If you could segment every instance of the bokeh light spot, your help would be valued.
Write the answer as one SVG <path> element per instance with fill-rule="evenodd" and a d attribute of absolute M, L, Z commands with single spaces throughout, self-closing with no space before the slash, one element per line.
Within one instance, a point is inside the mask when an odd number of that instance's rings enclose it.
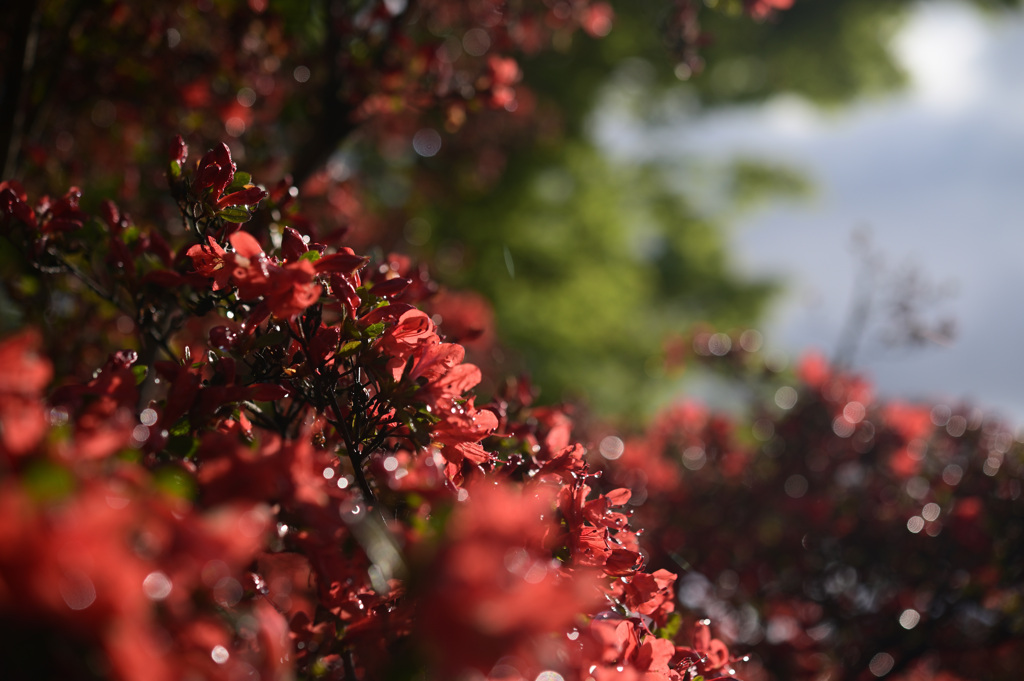
<path fill-rule="evenodd" d="M 914 628 L 919 622 L 921 618 L 919 613 L 913 609 L 905 609 L 899 617 L 899 624 L 905 629 L 909 630 Z"/>
<path fill-rule="evenodd" d="M 618 436 L 610 435 L 603 438 L 599 445 L 599 450 L 602 456 L 608 460 L 615 460 L 621 457 L 624 452 L 624 443 Z"/>
<path fill-rule="evenodd" d="M 892 669 L 895 662 L 892 656 L 887 653 L 879 653 L 874 656 L 869 664 L 869 670 L 877 677 L 882 677 L 889 673 Z"/>
<path fill-rule="evenodd" d="M 423 157 L 433 157 L 441 150 L 442 140 L 440 134 L 435 130 L 431 128 L 424 128 L 415 133 L 412 143 L 414 151 L 419 155 Z"/>

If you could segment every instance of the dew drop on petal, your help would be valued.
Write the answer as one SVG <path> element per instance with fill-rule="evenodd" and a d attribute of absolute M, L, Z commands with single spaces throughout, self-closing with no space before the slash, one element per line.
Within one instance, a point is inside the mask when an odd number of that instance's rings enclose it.
<path fill-rule="evenodd" d="M 236 580 L 230 577 L 225 577 L 216 584 L 213 589 L 213 597 L 216 602 L 223 607 L 234 607 L 240 601 L 244 594 L 243 586 Z"/>
<path fill-rule="evenodd" d="M 211 659 L 218 664 L 224 664 L 229 659 L 230 655 L 226 648 L 220 645 L 216 645 L 211 652 Z"/>
<path fill-rule="evenodd" d="M 169 596 L 173 587 L 172 583 L 166 574 L 160 571 L 155 571 L 146 576 L 143 582 L 143 589 L 146 595 L 153 600 L 163 600 Z"/>
<path fill-rule="evenodd" d="M 536 677 L 535 681 L 564 681 L 564 677 L 560 674 L 551 670 L 547 670 L 542 672 Z"/>
<path fill-rule="evenodd" d="M 59 582 L 58 589 L 64 601 L 71 610 L 84 610 L 95 602 L 97 594 L 94 584 L 88 576 L 81 572 L 73 571 L 64 574 Z"/>

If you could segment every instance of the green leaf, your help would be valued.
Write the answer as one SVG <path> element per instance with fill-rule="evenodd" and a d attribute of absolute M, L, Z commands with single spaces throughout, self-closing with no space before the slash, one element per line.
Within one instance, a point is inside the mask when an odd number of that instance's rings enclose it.
<path fill-rule="evenodd" d="M 228 194 L 244 189 L 246 186 L 251 184 L 251 174 L 243 171 L 236 171 L 233 180 L 223 193 Z"/>
<path fill-rule="evenodd" d="M 188 458 L 193 455 L 198 448 L 199 442 L 197 438 L 191 436 L 187 431 L 188 421 L 183 418 L 182 422 L 186 427 L 186 433 L 173 434 L 169 438 L 164 450 L 180 459 Z"/>
<path fill-rule="evenodd" d="M 172 436 L 190 436 L 191 429 L 187 419 L 181 419 L 170 429 L 169 434 Z"/>
<path fill-rule="evenodd" d="M 370 338 L 374 338 L 378 337 L 383 334 L 386 328 L 386 325 L 383 321 L 378 323 L 367 326 L 364 332 L 366 336 Z"/>
<path fill-rule="evenodd" d="M 660 628 L 658 632 L 658 637 L 665 639 L 672 640 L 681 628 L 682 618 L 678 612 L 673 612 L 668 618 L 665 625 Z"/>
<path fill-rule="evenodd" d="M 122 234 L 122 241 L 127 245 L 132 245 L 137 241 L 142 231 L 136 226 L 132 225 L 127 227 Z"/>
<path fill-rule="evenodd" d="M 135 365 L 131 367 L 131 371 L 135 378 L 136 386 L 141 385 L 145 379 L 148 373 L 148 367 L 144 365 Z"/>
<path fill-rule="evenodd" d="M 300 260 L 305 260 L 314 263 L 318 261 L 321 257 L 320 253 L 315 250 L 307 250 L 301 257 L 300 255 Z"/>
<path fill-rule="evenodd" d="M 49 461 L 39 461 L 29 465 L 23 474 L 22 481 L 24 486 L 32 497 L 39 501 L 47 502 L 65 499 L 73 493 L 75 486 L 75 479 L 70 471 Z"/>
<path fill-rule="evenodd" d="M 357 352 L 363 342 L 359 340 L 353 340 L 343 344 L 336 353 L 336 356 L 348 356 Z"/>
<path fill-rule="evenodd" d="M 196 496 L 196 483 L 190 475 L 177 466 L 168 466 L 156 470 L 154 477 L 154 484 L 157 489 L 170 496 L 191 500 Z"/>
<path fill-rule="evenodd" d="M 217 214 L 220 218 L 229 222 L 241 224 L 249 221 L 252 216 L 251 212 L 244 206 L 231 206 L 217 212 Z"/>

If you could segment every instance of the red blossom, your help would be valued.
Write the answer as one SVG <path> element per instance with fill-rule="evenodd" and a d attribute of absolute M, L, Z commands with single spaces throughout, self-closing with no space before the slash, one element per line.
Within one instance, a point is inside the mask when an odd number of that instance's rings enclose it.
<path fill-rule="evenodd" d="M 487 673 L 502 655 L 521 655 L 527 668 L 544 669 L 537 664 L 544 636 L 569 630 L 578 612 L 586 612 L 598 602 L 598 592 L 587 573 L 567 574 L 544 548 L 545 539 L 553 532 L 553 488 L 534 485 L 522 489 L 480 482 L 469 487 L 469 499 L 453 511 L 444 545 L 436 559 L 433 575 L 422 598 L 416 628 L 432 644 L 431 655 L 442 677 L 451 677 L 471 668 Z"/>
<path fill-rule="evenodd" d="M 29 452 L 39 443 L 47 428 L 46 410 L 41 400 L 44 390 L 52 378 L 53 372 L 51 363 L 39 354 L 42 339 L 37 331 L 27 330 L 0 342 L 0 453 L 17 456 Z"/>

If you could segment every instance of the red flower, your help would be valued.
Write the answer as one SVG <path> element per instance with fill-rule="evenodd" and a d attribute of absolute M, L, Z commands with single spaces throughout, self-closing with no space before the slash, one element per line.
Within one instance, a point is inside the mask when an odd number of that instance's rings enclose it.
<path fill-rule="evenodd" d="M 15 456 L 25 454 L 34 448 L 42 438 L 47 428 L 46 412 L 41 400 L 42 393 L 52 377 L 52 364 L 37 353 L 42 341 L 37 331 L 29 330 L 0 342 L 0 452 Z"/>
<path fill-rule="evenodd" d="M 745 5 L 747 10 L 753 17 L 761 19 L 766 17 L 778 10 L 784 10 L 792 7 L 794 0 L 745 0 Z"/>
<path fill-rule="evenodd" d="M 585 572 L 569 573 L 544 548 L 546 538 L 554 532 L 553 489 L 546 486 L 478 483 L 469 487 L 469 500 L 455 508 L 448 524 L 445 543 L 435 561 L 434 574 L 421 601 L 416 627 L 429 643 L 440 678 L 455 678 L 470 668 L 487 674 L 502 655 L 518 655 L 524 672 L 535 667 L 530 679 L 544 667 L 537 667 L 545 636 L 570 630 L 578 613 L 590 611 L 601 599 L 595 583 Z"/>
<path fill-rule="evenodd" d="M 212 290 L 217 291 L 227 288 L 232 272 L 227 265 L 226 259 L 227 253 L 212 237 L 207 237 L 208 244 L 197 244 L 188 249 L 186 255 L 192 260 L 197 272 L 202 275 L 213 279 Z"/>

